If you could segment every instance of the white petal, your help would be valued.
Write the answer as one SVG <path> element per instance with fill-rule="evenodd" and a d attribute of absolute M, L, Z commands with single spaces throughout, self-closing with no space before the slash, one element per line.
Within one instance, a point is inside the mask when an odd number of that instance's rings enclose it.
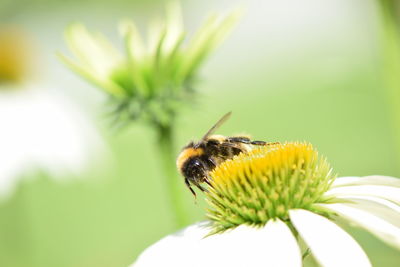
<path fill-rule="evenodd" d="M 147 30 L 147 51 L 149 55 L 156 57 L 157 50 L 161 40 L 163 43 L 166 30 L 165 26 L 162 20 L 160 19 L 154 19 L 149 25 L 148 29 Z"/>
<path fill-rule="evenodd" d="M 400 228 L 400 205 L 394 204 L 396 203 L 381 198 L 370 196 L 357 196 L 349 195 L 347 196 L 341 196 L 336 198 L 352 201 L 350 203 L 346 203 L 346 205 L 353 206 L 355 207 L 376 215 L 386 220 L 387 220 L 396 225 L 397 223 Z"/>
<path fill-rule="evenodd" d="M 349 196 L 349 198 L 350 198 L 354 197 L 357 201 L 357 199 L 363 200 L 367 200 L 375 202 L 393 210 L 393 211 L 398 213 L 400 216 L 400 206 L 390 201 L 376 197 L 370 196 Z"/>
<path fill-rule="evenodd" d="M 198 244 L 203 238 L 211 230 L 207 228 L 207 222 L 202 222 L 190 226 L 174 234 L 167 236 L 146 249 L 138 258 L 136 262 L 131 267 L 144 267 L 165 266 L 184 267 L 191 266 L 192 261 L 196 261 L 196 257 L 194 258 Z"/>
<path fill-rule="evenodd" d="M 374 175 L 375 176 L 355 177 L 344 177 L 338 178 L 334 181 L 332 186 L 335 187 L 345 186 L 356 185 L 385 185 L 389 186 L 400 187 L 400 179 L 398 178 L 386 176 L 382 176 Z"/>
<path fill-rule="evenodd" d="M 400 228 L 395 226 L 380 218 L 374 215 L 356 208 L 350 206 L 345 204 L 320 204 L 320 205 L 333 211 L 346 218 L 351 222 L 356 224 L 370 232 L 390 245 L 400 249 Z"/>
<path fill-rule="evenodd" d="M 270 221 L 264 228 L 256 228 L 244 225 L 223 233 L 205 237 L 209 230 L 204 223 L 191 226 L 176 234 L 168 236 L 164 238 L 144 251 L 139 257 L 137 261 L 132 267 L 163 266 L 185 267 L 189 266 L 194 267 L 219 267 L 223 266 L 236 267 L 242 267 L 249 266 L 256 267 L 260 266 L 292 267 L 301 266 L 302 263 L 300 250 L 294 237 L 289 228 L 282 222 L 278 220 L 274 222 Z"/>
<path fill-rule="evenodd" d="M 245 266 L 260 267 L 268 266 L 271 267 L 285 267 L 302 266 L 301 254 L 295 238 L 286 224 L 279 220 L 268 222 L 266 226 L 262 228 L 256 228 L 244 225 L 240 226 L 233 230 L 225 233 L 208 237 L 204 239 L 199 250 L 202 255 L 206 255 L 196 266 L 212 266 L 247 267 Z"/>
<path fill-rule="evenodd" d="M 126 41 L 126 45 L 128 50 L 129 56 L 135 60 L 142 59 L 145 53 L 145 50 L 142 38 L 140 33 L 137 28 L 136 24 L 132 21 L 125 19 L 126 20 L 122 20 L 119 24 L 119 30 L 121 35 L 125 38 L 127 38 Z"/>
<path fill-rule="evenodd" d="M 332 188 L 325 193 L 326 196 L 341 196 L 354 195 L 369 196 L 373 196 L 381 198 L 392 201 L 400 205 L 400 188 L 390 186 L 378 185 L 355 185 L 353 186 L 345 186 Z"/>
<path fill-rule="evenodd" d="M 289 211 L 291 221 L 299 233 L 311 250 L 314 256 L 322 266 L 330 266 L 335 267 L 339 266 L 344 267 L 348 266 L 351 267 L 355 266 L 362 267 L 371 265 L 365 253 L 356 241 L 348 234 L 337 225 L 326 218 L 305 210 L 298 209 Z"/>
<path fill-rule="evenodd" d="M 119 53 L 105 37 L 99 34 L 92 34 L 81 24 L 76 23 L 69 26 L 67 29 L 65 34 L 66 40 L 70 49 L 81 62 L 87 67 L 91 68 L 99 75 L 109 76 L 111 71 L 121 62 L 121 56 Z"/>
<path fill-rule="evenodd" d="M 164 53 L 168 53 L 173 49 L 176 44 L 177 41 L 179 41 L 180 37 L 183 33 L 183 23 L 182 12 L 180 4 L 178 1 L 172 1 L 167 5 L 166 28 L 167 30 L 165 38 L 163 47 L 163 51 Z"/>
<path fill-rule="evenodd" d="M 77 107 L 65 99 L 58 96 L 43 84 L 27 84 L 19 90 L 0 95 L 0 163 L 0 198 L 9 196 L 14 190 L 17 181 L 24 176 L 21 174 L 32 169 L 43 168 L 53 178 L 73 177 L 75 175 L 64 175 L 71 172 L 76 175 L 82 172 L 89 163 L 98 162 L 106 152 L 104 143 L 92 123 L 81 113 Z"/>

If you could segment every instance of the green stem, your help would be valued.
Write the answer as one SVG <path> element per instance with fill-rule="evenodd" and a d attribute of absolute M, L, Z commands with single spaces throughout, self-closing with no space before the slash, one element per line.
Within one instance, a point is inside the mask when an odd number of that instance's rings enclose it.
<path fill-rule="evenodd" d="M 394 143 L 396 147 L 397 158 L 396 161 L 400 161 L 400 35 L 396 12 L 396 1 L 392 0 L 379 0 L 378 2 L 380 7 L 382 19 L 382 43 L 383 65 L 383 77 L 386 89 L 387 100 L 391 110 L 391 115 L 392 125 L 395 135 Z"/>
<path fill-rule="evenodd" d="M 302 254 L 302 259 L 303 265 L 308 255 L 309 256 L 311 253 L 311 249 L 310 251 L 309 247 L 305 247 L 303 250 L 303 246 L 302 248 L 301 244 L 305 244 L 304 243 L 300 237 L 299 233 L 298 232 L 289 219 L 288 221 L 287 219 L 286 224 L 289 228 L 297 241 L 297 242 L 300 246 L 300 249 L 305 251 Z"/>
<path fill-rule="evenodd" d="M 302 258 L 303 264 L 304 262 L 308 255 L 309 256 L 311 253 L 310 247 L 309 249 L 308 246 L 302 255 Z"/>
<path fill-rule="evenodd" d="M 182 192 L 182 188 L 184 188 L 184 184 L 182 179 L 179 179 L 175 165 L 175 158 L 173 136 L 173 125 L 167 126 L 159 126 L 158 131 L 159 137 L 158 142 L 162 164 L 163 172 L 165 174 L 166 182 L 166 187 L 168 191 L 168 195 L 170 204 L 174 215 L 175 225 L 178 229 L 188 224 L 188 222 L 185 210 Z"/>

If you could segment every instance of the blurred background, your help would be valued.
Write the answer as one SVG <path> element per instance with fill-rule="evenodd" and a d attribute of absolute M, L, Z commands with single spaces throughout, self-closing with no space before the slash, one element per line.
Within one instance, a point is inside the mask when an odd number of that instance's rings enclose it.
<path fill-rule="evenodd" d="M 72 22 L 80 21 L 90 29 L 101 31 L 117 45 L 121 46 L 116 25 L 121 18 L 133 18 L 143 30 L 152 17 L 163 15 L 165 1 L 125 0 L 69 0 L 0 0 L 0 69 L 4 71 L 0 79 L 0 266 L 15 267 L 44 267 L 128 266 L 142 250 L 162 237 L 176 230 L 169 206 L 153 132 L 140 123 L 134 123 L 122 130 L 113 129 L 104 108 L 106 100 L 104 94 L 67 69 L 56 57 L 57 52 L 68 53 L 63 36 L 64 29 Z M 364 0 L 288 0 L 210 1 L 182 0 L 184 20 L 189 32 L 193 32 L 211 11 L 224 11 L 239 5 L 245 8 L 245 14 L 233 33 L 203 66 L 198 86 L 199 96 L 194 104 L 186 106 L 178 117 L 177 150 L 190 140 L 200 138 L 218 118 L 230 110 L 233 117 L 218 132 L 222 134 L 249 133 L 257 140 L 276 141 L 309 141 L 328 159 L 339 176 L 359 176 L 377 174 L 400 177 L 400 135 L 399 104 L 396 67 L 396 45 L 388 46 L 392 39 L 382 6 L 392 1 Z M 370 257 L 374 266 L 399 266 L 400 254 L 361 230 L 349 228 Z M 190 223 L 204 219 L 204 202 L 199 197 L 197 205 L 181 179 L 186 211 Z"/>

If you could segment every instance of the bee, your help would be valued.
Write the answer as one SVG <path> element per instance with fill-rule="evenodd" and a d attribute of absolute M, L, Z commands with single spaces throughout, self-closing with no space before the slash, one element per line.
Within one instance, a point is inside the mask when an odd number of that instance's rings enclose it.
<path fill-rule="evenodd" d="M 268 143 L 264 141 L 252 141 L 249 136 L 240 135 L 228 137 L 213 134 L 225 121 L 229 119 L 231 112 L 229 112 L 222 117 L 198 142 L 191 142 L 183 148 L 178 157 L 176 163 L 178 169 L 183 176 L 186 185 L 196 198 L 196 194 L 192 187 L 192 184 L 202 191 L 207 191 L 201 184 L 206 183 L 211 186 L 209 172 L 226 160 L 231 159 L 236 155 L 249 152 L 256 146 L 261 146 L 277 144 L 278 143 Z"/>

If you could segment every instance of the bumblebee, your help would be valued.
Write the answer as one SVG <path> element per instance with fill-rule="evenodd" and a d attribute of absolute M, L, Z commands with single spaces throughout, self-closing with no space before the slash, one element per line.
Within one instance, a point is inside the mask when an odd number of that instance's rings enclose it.
<path fill-rule="evenodd" d="M 185 183 L 193 195 L 196 197 L 196 193 L 191 186 L 194 185 L 202 191 L 207 191 L 201 184 L 206 183 L 211 186 L 209 172 L 226 160 L 231 159 L 236 155 L 249 152 L 255 146 L 260 146 L 276 144 L 278 143 L 269 143 L 262 141 L 253 141 L 247 136 L 238 135 L 238 136 L 227 137 L 220 135 L 213 135 L 213 133 L 231 116 L 231 111 L 222 117 L 198 142 L 191 142 L 183 148 L 176 161 L 177 168 L 184 177 Z"/>

